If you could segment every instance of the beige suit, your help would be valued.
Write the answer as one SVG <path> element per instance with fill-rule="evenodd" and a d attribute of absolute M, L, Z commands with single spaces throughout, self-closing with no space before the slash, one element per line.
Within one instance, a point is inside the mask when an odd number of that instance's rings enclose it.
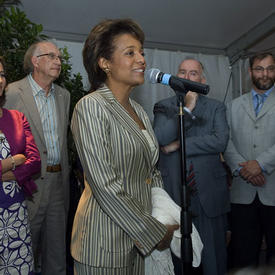
<path fill-rule="evenodd" d="M 151 187 L 156 186 L 162 187 L 162 180 L 159 172 L 155 167 L 158 157 L 158 146 L 148 117 L 140 105 L 131 100 L 132 105 L 140 119 L 142 120 L 152 139 L 156 150 L 152 154 L 147 140 L 138 126 L 115 98 L 112 93 L 106 86 L 97 91 L 87 95 L 79 101 L 75 108 L 71 126 L 78 153 L 86 176 L 85 189 L 80 200 L 74 221 L 71 250 L 75 260 L 94 267 L 110 268 L 131 266 L 137 258 L 137 254 L 147 255 L 163 237 L 166 231 L 166 227 L 151 216 Z M 144 270 L 142 263 L 141 268 L 137 274 L 143 274 Z"/>
<path fill-rule="evenodd" d="M 266 183 L 264 186 L 260 187 L 249 184 L 240 177 L 234 177 L 231 192 L 231 203 L 249 204 L 253 201 L 257 192 L 261 202 L 265 205 L 275 206 L 275 122 L 275 90 L 273 89 L 256 118 L 251 93 L 248 93 L 236 99 L 232 103 L 228 105 L 227 117 L 230 128 L 230 139 L 225 154 L 225 159 L 233 171 L 239 167 L 239 163 L 249 160 L 257 160 L 262 165 L 266 172 L 265 174 Z"/>
<path fill-rule="evenodd" d="M 47 150 L 41 120 L 28 78 L 26 76 L 24 79 L 10 84 L 7 89 L 7 99 L 5 104 L 5 108 L 18 110 L 24 113 L 28 120 L 36 143 L 40 153 L 41 159 L 41 172 L 39 176 L 35 181 L 38 188 L 38 192 L 34 194 L 32 201 L 28 200 L 28 209 L 31 222 L 32 238 L 35 255 L 36 248 L 41 249 L 41 242 L 47 242 L 42 245 L 52 250 L 48 251 L 42 252 L 42 262 L 43 260 L 43 254 L 48 257 L 50 253 L 52 260 L 62 262 L 63 267 L 60 269 L 65 269 L 65 238 L 66 216 L 69 204 L 69 170 L 67 148 L 67 133 L 69 116 L 70 98 L 70 94 L 64 89 L 55 84 L 55 100 L 57 116 L 58 133 L 60 149 L 60 162 L 62 169 L 61 173 L 46 173 L 47 161 Z M 53 271 L 57 263 L 53 262 L 47 264 L 51 269 L 46 269 L 48 274 L 65 274 L 65 272 Z M 59 208 L 61 212 L 56 212 L 50 217 L 51 222 L 46 218 L 48 209 L 50 208 L 49 204 L 52 204 L 52 209 Z M 39 239 L 40 231 L 44 231 L 45 240 Z M 51 237 L 57 238 L 51 240 L 51 244 L 46 244 Z M 54 254 L 59 250 L 60 259 Z M 45 233 L 45 226 L 51 231 Z M 60 241 L 60 246 L 57 245 Z"/>

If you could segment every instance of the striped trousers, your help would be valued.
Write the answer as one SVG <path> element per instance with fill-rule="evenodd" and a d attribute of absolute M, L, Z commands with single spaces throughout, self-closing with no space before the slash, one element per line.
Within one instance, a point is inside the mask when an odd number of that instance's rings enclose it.
<path fill-rule="evenodd" d="M 133 265 L 124 267 L 114 268 L 99 267 L 95 267 L 81 263 L 75 260 L 74 261 L 74 275 L 144 275 L 145 271 L 144 264 L 144 258 L 138 253 L 134 262 Z"/>

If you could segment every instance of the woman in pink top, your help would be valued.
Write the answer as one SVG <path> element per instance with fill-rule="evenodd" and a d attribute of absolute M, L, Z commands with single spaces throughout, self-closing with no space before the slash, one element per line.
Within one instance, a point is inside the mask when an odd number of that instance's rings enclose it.
<path fill-rule="evenodd" d="M 0 274 L 15 274 L 26 275 L 33 274 L 33 260 L 30 231 L 27 209 L 25 197 L 30 196 L 37 188 L 31 176 L 40 172 L 41 165 L 39 152 L 34 141 L 29 124 L 23 113 L 16 110 L 9 110 L 2 108 L 5 101 L 5 88 L 7 83 L 4 68 L 3 60 L 0 56 Z"/>

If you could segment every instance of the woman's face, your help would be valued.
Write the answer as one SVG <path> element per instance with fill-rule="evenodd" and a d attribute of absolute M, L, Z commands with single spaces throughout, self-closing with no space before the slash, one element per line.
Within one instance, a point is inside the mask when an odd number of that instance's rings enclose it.
<path fill-rule="evenodd" d="M 103 64 L 103 69 L 109 69 L 109 72 L 107 74 L 107 80 L 108 84 L 113 85 L 120 86 L 121 88 L 126 87 L 131 88 L 144 83 L 144 72 L 146 67 L 146 63 L 144 57 L 144 52 L 143 47 L 139 41 L 130 34 L 121 34 L 115 38 L 113 43 L 114 47 L 114 51 L 112 55 L 111 60 L 105 60 Z"/>
<path fill-rule="evenodd" d="M 6 86 L 6 81 L 4 69 L 2 64 L 0 61 L 0 95 L 1 97 Z"/>

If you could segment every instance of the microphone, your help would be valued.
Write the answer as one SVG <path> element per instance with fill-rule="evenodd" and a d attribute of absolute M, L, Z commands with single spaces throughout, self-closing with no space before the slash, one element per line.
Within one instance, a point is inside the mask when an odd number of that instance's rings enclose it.
<path fill-rule="evenodd" d="M 166 74 L 155 68 L 150 68 L 152 69 L 147 70 L 145 74 L 145 80 L 148 82 L 153 83 L 151 84 L 159 83 L 170 86 L 172 89 L 178 92 L 184 92 L 185 94 L 189 91 L 191 91 L 206 95 L 209 91 L 209 85 L 207 85 L 197 82 L 192 81 L 174 76 L 170 74 Z"/>

